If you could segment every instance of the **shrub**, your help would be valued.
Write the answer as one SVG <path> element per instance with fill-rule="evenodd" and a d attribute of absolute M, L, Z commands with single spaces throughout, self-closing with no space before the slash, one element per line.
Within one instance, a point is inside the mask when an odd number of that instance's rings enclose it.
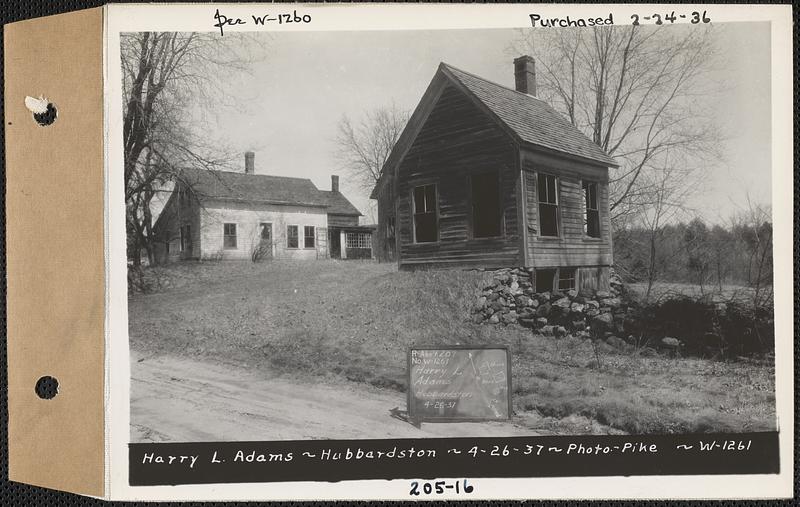
<path fill-rule="evenodd" d="M 646 337 L 659 342 L 665 337 L 674 337 L 679 339 L 683 344 L 682 352 L 688 355 L 722 357 L 733 357 L 750 354 L 767 352 L 774 349 L 774 320 L 772 308 L 765 306 L 755 306 L 741 301 L 713 302 L 707 298 L 680 295 L 654 302 L 633 306 L 626 317 L 625 330 L 629 335 Z"/>

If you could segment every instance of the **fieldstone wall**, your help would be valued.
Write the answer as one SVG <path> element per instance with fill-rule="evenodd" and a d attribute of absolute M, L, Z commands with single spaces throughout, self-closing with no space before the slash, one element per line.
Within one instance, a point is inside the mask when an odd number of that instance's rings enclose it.
<path fill-rule="evenodd" d="M 535 293 L 531 268 L 505 268 L 493 272 L 493 281 L 484 288 L 477 298 L 472 317 L 474 322 L 495 325 L 521 325 L 545 335 L 560 337 L 569 334 L 584 336 L 594 335 L 610 342 L 616 338 L 621 346 L 626 342 L 614 335 L 624 335 L 626 314 L 629 308 L 623 297 L 623 286 L 618 276 L 612 272 L 610 279 L 610 292 L 598 291 L 592 295 L 575 291 Z"/>

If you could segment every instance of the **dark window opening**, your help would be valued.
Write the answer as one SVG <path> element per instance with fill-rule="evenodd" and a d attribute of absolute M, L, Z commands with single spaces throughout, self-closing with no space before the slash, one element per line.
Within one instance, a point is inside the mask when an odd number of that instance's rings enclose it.
<path fill-rule="evenodd" d="M 304 248 L 315 248 L 315 226 L 304 226 Z"/>
<path fill-rule="evenodd" d="M 415 242 L 420 243 L 438 241 L 438 227 L 436 207 L 436 184 L 427 185 L 415 187 L 413 193 Z"/>
<path fill-rule="evenodd" d="M 230 223 L 224 224 L 223 237 L 224 242 L 223 244 L 224 248 L 229 249 L 237 249 L 237 229 L 236 224 Z"/>
<path fill-rule="evenodd" d="M 562 291 L 572 290 L 576 288 L 575 277 L 575 269 L 570 269 L 561 268 L 559 271 L 558 289 Z"/>
<path fill-rule="evenodd" d="M 294 225 L 287 226 L 287 248 L 298 248 L 299 242 L 298 234 L 299 234 L 298 230 L 298 226 Z"/>
<path fill-rule="evenodd" d="M 180 227 L 180 251 L 182 252 L 190 250 L 191 246 L 191 242 L 190 227 L 189 225 L 185 225 Z"/>
<path fill-rule="evenodd" d="M 386 237 L 390 239 L 394 238 L 395 236 L 395 217 L 393 216 L 389 216 L 388 218 L 387 216 L 386 231 Z"/>
<path fill-rule="evenodd" d="M 552 292 L 554 285 L 555 269 L 542 269 L 535 271 L 535 289 L 537 293 L 548 292 Z"/>
<path fill-rule="evenodd" d="M 497 171 L 483 174 L 473 175 L 471 179 L 472 211 L 472 217 L 473 237 L 478 238 L 501 236 L 502 214 L 499 189 L 499 177 Z"/>
<path fill-rule="evenodd" d="M 559 235 L 558 226 L 558 211 L 557 182 L 555 176 L 544 174 L 539 174 L 537 183 L 538 187 L 539 212 L 540 226 L 540 236 L 547 236 L 556 237 Z"/>
<path fill-rule="evenodd" d="M 600 228 L 599 211 L 597 193 L 597 183 L 589 182 L 583 182 L 584 204 L 584 231 L 587 236 L 594 238 L 600 238 Z"/>

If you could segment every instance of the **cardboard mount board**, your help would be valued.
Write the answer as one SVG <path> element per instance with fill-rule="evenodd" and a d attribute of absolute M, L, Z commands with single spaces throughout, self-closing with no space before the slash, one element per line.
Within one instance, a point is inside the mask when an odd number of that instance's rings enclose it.
<path fill-rule="evenodd" d="M 415 387 L 405 390 L 409 400 L 385 407 L 386 424 L 434 428 L 429 434 L 394 432 L 391 438 L 365 437 L 360 426 L 356 438 L 305 434 L 290 441 L 270 419 L 267 436 L 279 435 L 286 440 L 236 438 L 230 430 L 221 441 L 185 441 L 172 437 L 137 440 L 131 416 L 131 371 L 139 362 L 129 347 L 122 129 L 123 94 L 121 34 L 148 32 L 201 32 L 223 36 L 214 12 L 224 11 L 229 21 L 267 12 L 275 4 L 115 5 L 7 24 L 4 28 L 5 60 L 6 207 L 9 476 L 12 481 L 112 500 L 513 499 L 531 498 L 727 498 L 760 496 L 778 498 L 791 494 L 793 427 L 787 423 L 792 404 L 790 272 L 791 228 L 791 50 L 784 49 L 791 34 L 790 8 L 708 7 L 708 15 L 720 23 L 771 22 L 772 80 L 772 191 L 776 234 L 775 321 L 783 326 L 775 356 L 776 409 L 783 418 L 778 430 L 752 433 L 753 455 L 695 456 L 676 451 L 676 444 L 691 446 L 693 435 L 650 435 L 544 434 L 531 424 L 518 436 L 448 433 L 451 424 L 516 425 L 521 410 L 511 372 L 512 358 L 520 364 L 513 346 L 445 345 L 468 342 L 460 337 L 442 337 L 442 343 L 408 348 L 408 385 L 423 376 L 427 359 L 455 358 Z M 345 32 L 401 32 L 425 40 L 414 31 L 503 30 L 529 29 L 531 6 L 329 5 L 289 6 L 314 21 L 308 25 L 225 24 L 225 37 L 234 32 L 274 31 L 268 36 Z M 580 458 L 551 455 L 549 463 L 522 453 L 536 437 L 558 449 L 569 438 L 594 449 L 595 439 L 625 445 L 631 437 L 657 444 L 675 459 L 669 469 L 652 453 L 612 460 L 613 474 L 597 456 Z M 427 461 L 428 455 L 390 462 L 317 460 L 316 456 L 377 451 L 387 456 L 409 442 L 442 459 Z M 464 488 L 469 481 L 472 496 L 412 496 L 415 487 L 423 493 L 443 477 Z M 26 97 L 45 97 L 58 111 L 55 121 L 42 127 L 26 105 Z M 536 4 L 543 17 L 599 13 L 584 6 Z M 158 453 L 197 457 L 197 465 L 168 468 Z M 636 6 L 608 5 L 620 25 L 628 21 Z M 58 381 L 56 396 L 46 397 L 36 387 L 48 376 Z M 239 452 L 266 459 L 216 461 L 218 455 L 234 456 Z M 251 384 L 244 384 L 238 402 L 253 403 Z M 172 391 L 158 401 L 181 407 Z M 446 400 L 470 397 L 474 403 L 459 406 Z M 326 403 L 323 426 L 337 413 Z M 291 54 L 287 60 L 298 68 L 308 63 Z M 415 393 L 423 410 L 411 410 Z M 217 435 L 204 426 L 200 435 Z M 284 73 L 297 80 L 293 68 Z M 413 363 L 415 350 L 422 363 Z"/>
<path fill-rule="evenodd" d="M 5 28 L 5 73 L 7 310 L 9 430 L 9 474 L 11 480 L 98 497 L 105 495 L 104 361 L 105 265 L 104 260 L 103 7 L 9 24 Z M 26 95 L 51 99 L 58 111 L 58 119 L 49 126 L 38 126 L 24 102 Z M 51 399 L 40 399 L 34 388 L 42 376 L 53 376 L 59 383 L 58 395 Z"/>

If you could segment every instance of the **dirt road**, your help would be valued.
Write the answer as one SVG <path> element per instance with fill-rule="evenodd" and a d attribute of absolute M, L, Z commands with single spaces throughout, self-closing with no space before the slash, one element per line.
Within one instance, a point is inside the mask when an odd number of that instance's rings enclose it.
<path fill-rule="evenodd" d="M 325 385 L 280 378 L 272 378 L 234 366 L 164 355 L 148 357 L 132 352 L 131 419 L 131 442 L 323 439 L 346 439 L 532 435 L 537 434 L 512 422 L 424 424 L 418 428 L 392 415 L 392 409 L 405 410 L 405 394 L 347 382 Z"/>

